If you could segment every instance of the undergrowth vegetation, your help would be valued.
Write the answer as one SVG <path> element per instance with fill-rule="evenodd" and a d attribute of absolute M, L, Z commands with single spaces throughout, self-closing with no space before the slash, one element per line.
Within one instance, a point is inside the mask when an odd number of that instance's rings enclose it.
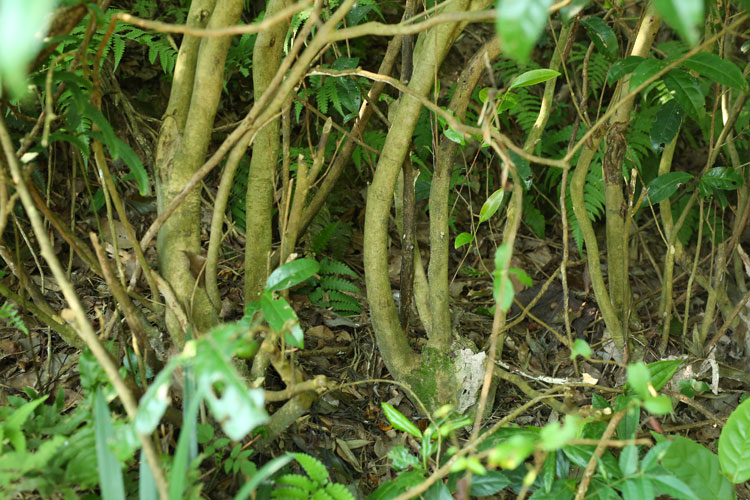
<path fill-rule="evenodd" d="M 3 0 L 0 7 L 0 372 L 0 490 L 8 498 L 393 500 L 466 498 L 728 500 L 750 498 L 750 334 L 749 179 L 750 1 L 658 0 L 651 2 L 518 0 L 297 0 L 121 0 Z"/>

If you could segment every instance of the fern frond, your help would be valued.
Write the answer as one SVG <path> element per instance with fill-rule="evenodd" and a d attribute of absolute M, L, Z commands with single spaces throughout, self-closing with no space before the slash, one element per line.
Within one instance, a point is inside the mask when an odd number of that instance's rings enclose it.
<path fill-rule="evenodd" d="M 325 490 L 334 500 L 355 500 L 352 494 L 344 485 L 336 483 L 330 483 L 326 485 Z"/>
<path fill-rule="evenodd" d="M 287 486 L 283 487 L 274 488 L 271 493 L 272 498 L 281 500 L 286 499 L 300 500 L 309 498 L 309 491 Z"/>
<path fill-rule="evenodd" d="M 323 253 L 331 239 L 337 231 L 340 221 L 337 221 L 326 224 L 323 229 L 316 233 L 313 239 L 313 251 L 317 254 Z M 332 274 L 326 271 L 321 267 L 321 273 L 326 274 Z M 321 266 L 325 265 L 324 262 L 329 259 L 325 259 L 321 262 Z"/>
<path fill-rule="evenodd" d="M 281 485 L 286 485 L 301 489 L 306 491 L 311 492 L 315 490 L 317 486 L 312 480 L 302 475 L 298 474 L 286 474 L 281 476 L 276 480 L 276 484 Z"/>
<path fill-rule="evenodd" d="M 28 330 L 23 320 L 13 304 L 6 301 L 0 308 L 0 319 L 8 319 L 9 324 L 14 328 L 28 335 Z"/>
<path fill-rule="evenodd" d="M 359 288 L 351 282 L 343 278 L 338 277 L 334 276 L 323 276 L 320 281 L 321 281 L 321 287 L 327 290 L 335 290 L 353 293 L 360 293 Z"/>
<path fill-rule="evenodd" d="M 320 263 L 320 269 L 319 271 L 321 275 L 331 275 L 335 274 L 351 276 L 352 277 L 357 278 L 358 276 L 349 266 L 342 262 L 328 258 L 324 258 Z"/>
<path fill-rule="evenodd" d="M 329 475 L 324 465 L 317 459 L 309 455 L 302 453 L 291 453 L 292 457 L 299 463 L 311 479 L 319 485 L 323 485 L 328 481 Z"/>

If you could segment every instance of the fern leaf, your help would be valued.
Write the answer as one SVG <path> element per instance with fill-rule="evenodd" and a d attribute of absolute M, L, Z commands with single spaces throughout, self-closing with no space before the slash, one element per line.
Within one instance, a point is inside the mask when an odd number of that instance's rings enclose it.
<path fill-rule="evenodd" d="M 328 480 L 328 473 L 324 465 L 317 459 L 309 455 L 302 453 L 291 453 L 292 457 L 298 462 L 313 481 L 319 485 L 325 484 Z"/>
<path fill-rule="evenodd" d="M 344 263 L 339 261 L 326 258 L 320 262 L 320 269 L 319 271 L 321 275 L 331 275 L 335 274 L 351 276 L 352 277 L 357 278 L 358 276 L 349 266 Z"/>
<path fill-rule="evenodd" d="M 336 483 L 330 483 L 326 485 L 325 490 L 334 500 L 355 500 L 352 494 L 344 485 Z"/>
<path fill-rule="evenodd" d="M 0 308 L 0 318 L 4 319 L 8 319 L 9 324 L 14 328 L 28 335 L 28 330 L 23 320 L 18 312 L 14 306 L 10 302 L 5 302 Z"/>
<path fill-rule="evenodd" d="M 301 489 L 309 493 L 313 491 L 317 488 L 317 485 L 309 478 L 299 474 L 286 474 L 279 477 L 276 481 L 276 485 L 286 485 Z"/>
<path fill-rule="evenodd" d="M 271 497 L 277 499 L 305 499 L 309 498 L 309 492 L 305 490 L 287 486 L 288 487 L 280 487 L 273 489 L 271 493 Z"/>
<path fill-rule="evenodd" d="M 361 309 L 358 304 L 353 304 L 348 302 L 330 301 L 329 305 L 335 312 L 344 316 L 350 315 L 357 314 L 361 313 Z M 352 314 L 346 314 L 350 312 Z"/>
<path fill-rule="evenodd" d="M 348 292 L 353 293 L 360 293 L 359 288 L 351 282 L 346 279 L 334 276 L 323 276 L 321 279 L 321 287 L 327 290 L 335 290 Z"/>
<path fill-rule="evenodd" d="M 311 496 L 311 500 L 333 500 L 332 498 L 325 490 L 319 489 Z"/>
<path fill-rule="evenodd" d="M 114 62 L 114 70 L 117 69 L 124 53 L 125 49 L 125 42 L 123 37 L 118 35 L 114 35 L 112 39 L 113 40 Z"/>
<path fill-rule="evenodd" d="M 340 221 L 336 221 L 328 224 L 320 231 L 315 236 L 313 240 L 313 251 L 317 254 L 322 253 L 325 249 L 338 228 Z M 321 273 L 326 274 L 328 273 L 321 267 Z M 321 266 L 323 266 L 323 262 L 321 262 Z"/>

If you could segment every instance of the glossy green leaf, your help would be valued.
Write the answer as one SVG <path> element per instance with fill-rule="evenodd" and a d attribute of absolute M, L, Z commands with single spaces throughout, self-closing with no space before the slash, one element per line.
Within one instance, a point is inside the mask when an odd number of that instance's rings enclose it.
<path fill-rule="evenodd" d="M 592 16 L 586 18 L 581 21 L 590 38 L 598 50 L 610 59 L 614 59 L 618 56 L 619 50 L 619 46 L 616 34 L 601 18 Z"/>
<path fill-rule="evenodd" d="M 453 500 L 453 497 L 450 491 L 443 481 L 436 481 L 423 495 L 424 500 Z"/>
<path fill-rule="evenodd" d="M 521 180 L 524 190 L 527 190 L 531 187 L 533 179 L 533 174 L 528 160 L 522 157 L 513 151 L 509 151 L 509 156 Z"/>
<path fill-rule="evenodd" d="M 544 82 L 560 76 L 559 72 L 549 69 L 535 69 L 524 73 L 515 78 L 511 84 L 508 90 L 529 86 Z"/>
<path fill-rule="evenodd" d="M 497 211 L 501 205 L 503 201 L 504 197 L 504 189 L 500 188 L 490 195 L 481 208 L 480 213 L 479 223 L 484 222 L 493 216 Z"/>
<path fill-rule="evenodd" d="M 301 258 L 285 264 L 274 270 L 268 278 L 264 290 L 267 291 L 277 291 L 287 289 L 308 279 L 318 272 L 320 265 L 316 260 L 307 258 Z"/>
<path fill-rule="evenodd" d="M 488 471 L 482 475 L 476 475 L 472 478 L 471 487 L 471 497 L 482 497 L 492 495 L 494 495 L 502 490 L 510 484 L 510 481 L 504 473 L 500 471 Z"/>
<path fill-rule="evenodd" d="M 513 0 L 498 0 L 496 7 L 497 12 L 496 29 L 501 41 L 502 50 L 507 56 L 522 62 L 528 61 L 536 41 L 542 33 L 546 24 L 548 16 L 547 11 L 552 4 L 552 0 L 527 0 L 523 1 Z"/>
<path fill-rule="evenodd" d="M 466 142 L 463 134 L 451 128 L 447 128 L 443 130 L 444 135 L 450 140 L 463 146 Z"/>
<path fill-rule="evenodd" d="M 629 91 L 632 91 L 661 71 L 666 65 L 665 61 L 651 58 L 652 59 L 647 59 L 642 62 L 634 69 L 629 81 Z"/>
<path fill-rule="evenodd" d="M 679 187 L 693 178 L 693 175 L 686 172 L 669 172 L 658 177 L 649 182 L 647 188 L 648 199 L 652 203 L 658 203 L 667 199 L 675 193 Z"/>
<path fill-rule="evenodd" d="M 462 232 L 456 236 L 454 243 L 454 248 L 457 249 L 474 241 L 474 237 L 472 234 L 466 232 Z"/>
<path fill-rule="evenodd" d="M 688 73 L 679 69 L 674 69 L 666 73 L 662 78 L 665 85 L 672 93 L 674 97 L 687 112 L 695 118 L 699 118 L 705 114 L 704 104 L 705 98 L 696 79 Z"/>
<path fill-rule="evenodd" d="M 647 366 L 649 370 L 650 378 L 652 384 L 655 390 L 658 391 L 663 388 L 682 364 L 684 360 L 678 359 L 673 360 L 662 360 L 648 364 Z"/>
<path fill-rule="evenodd" d="M 282 331 L 287 321 L 293 321 L 289 334 L 285 338 L 293 347 L 303 348 L 304 342 L 303 337 L 303 333 L 299 325 L 299 321 L 295 311 L 287 301 L 281 297 L 274 299 L 270 292 L 265 292 L 261 298 L 261 307 L 264 317 L 271 328 L 277 331 Z"/>
<path fill-rule="evenodd" d="M 732 168 L 726 167 L 714 167 L 704 174 L 704 175 L 701 179 L 701 185 L 709 192 L 717 189 L 724 190 L 733 190 L 737 189 L 741 186 L 743 181 L 742 174 L 738 171 Z"/>
<path fill-rule="evenodd" d="M 639 56 L 629 56 L 623 59 L 619 59 L 611 65 L 607 75 L 607 81 L 608 85 L 611 85 L 626 75 L 633 72 L 638 65 L 642 63 L 645 59 Z"/>
<path fill-rule="evenodd" d="M 654 0 L 654 5 L 657 11 L 667 24 L 674 29 L 686 41 L 691 45 L 696 45 L 699 39 L 699 33 L 697 27 L 703 22 L 704 10 L 704 4 L 703 0 Z"/>
<path fill-rule="evenodd" d="M 101 389 L 97 388 L 94 400 L 94 423 L 96 439 L 96 451 L 101 493 L 103 500 L 122 500 L 126 498 L 121 464 L 109 447 L 110 440 L 114 439 L 114 432 L 108 407 Z"/>
<path fill-rule="evenodd" d="M 722 470 L 727 474 L 733 483 L 740 483 L 750 479 L 750 399 L 747 399 L 736 408 L 729 417 L 719 439 L 718 454 Z"/>
<path fill-rule="evenodd" d="M 643 399 L 649 397 L 649 387 L 650 376 L 649 371 L 644 362 L 639 362 L 637 363 L 629 364 L 627 367 L 627 377 L 628 385 Z"/>
<path fill-rule="evenodd" d="M 699 52 L 688 59 L 684 61 L 683 65 L 703 76 L 723 85 L 729 86 L 738 90 L 744 90 L 747 86 L 741 70 L 735 64 L 728 60 L 722 58 L 715 53 L 703 52 Z"/>
<path fill-rule="evenodd" d="M 679 436 L 672 436 L 672 441 L 661 461 L 663 467 L 688 486 L 695 496 L 702 500 L 731 500 L 735 497 L 730 481 L 721 473 L 718 457 L 703 446 L 687 438 Z"/>
<path fill-rule="evenodd" d="M 419 439 L 422 439 L 422 434 L 418 427 L 414 424 L 400 412 L 388 403 L 383 402 L 381 405 L 387 419 L 395 429 L 405 432 Z"/>
<path fill-rule="evenodd" d="M 661 150 L 675 138 L 682 124 L 684 112 L 678 101 L 673 99 L 664 104 L 657 113 L 649 134 L 651 145 L 654 150 Z"/>
<path fill-rule="evenodd" d="M 571 350 L 570 359 L 573 359 L 578 356 L 581 356 L 585 358 L 589 358 L 592 354 L 592 350 L 588 343 L 584 340 L 579 338 L 574 341 L 573 346 Z"/>

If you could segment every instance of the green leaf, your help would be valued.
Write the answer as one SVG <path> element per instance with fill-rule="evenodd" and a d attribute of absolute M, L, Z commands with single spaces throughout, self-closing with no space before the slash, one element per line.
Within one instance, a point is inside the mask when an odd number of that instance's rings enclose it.
<path fill-rule="evenodd" d="M 508 470 L 514 470 L 530 456 L 534 451 L 536 441 L 531 435 L 524 433 L 520 433 L 512 436 L 508 439 L 501 442 L 493 449 L 488 458 L 488 464 L 501 467 Z"/>
<path fill-rule="evenodd" d="M 626 75 L 633 72 L 637 66 L 645 60 L 643 57 L 637 56 L 629 56 L 624 59 L 619 59 L 611 65 L 607 75 L 607 81 L 608 85 L 611 85 Z"/>
<path fill-rule="evenodd" d="M 656 391 L 658 391 L 663 388 L 682 364 L 684 360 L 676 359 L 674 360 L 663 360 L 651 363 L 647 365 L 649 371 L 651 383 Z"/>
<path fill-rule="evenodd" d="M 677 135 L 682 123 L 684 112 L 678 101 L 673 99 L 664 104 L 657 113 L 649 134 L 651 145 L 654 150 L 660 150 L 670 143 Z"/>
<path fill-rule="evenodd" d="M 654 5 L 657 11 L 664 20 L 670 27 L 674 28 L 681 37 L 691 45 L 697 45 L 699 38 L 699 33 L 697 27 L 702 23 L 704 14 L 704 4 L 703 0 L 655 0 Z"/>
<path fill-rule="evenodd" d="M 542 444 L 542 448 L 550 451 L 562 448 L 568 440 L 573 439 L 578 436 L 582 428 L 583 424 L 582 420 L 578 417 L 574 415 L 566 415 L 563 426 L 558 420 L 545 425 L 540 431 L 539 436 Z"/>
<path fill-rule="evenodd" d="M 264 290 L 268 292 L 287 289 L 306 280 L 318 272 L 320 265 L 316 260 L 307 258 L 301 258 L 287 263 L 279 267 L 268 277 Z"/>
<path fill-rule="evenodd" d="M 114 439 L 114 432 L 108 407 L 100 387 L 96 391 L 94 403 L 94 421 L 95 427 L 97 460 L 102 498 L 106 500 L 122 500 L 126 498 L 121 466 L 119 461 L 109 447 L 109 441 Z"/>
<path fill-rule="evenodd" d="M 535 69 L 524 73 L 515 78 L 509 87 L 508 90 L 534 85 L 555 78 L 561 74 L 559 72 L 549 69 Z"/>
<path fill-rule="evenodd" d="M 742 175 L 738 171 L 728 167 L 714 167 L 704 174 L 700 183 L 705 192 L 711 192 L 714 190 L 734 190 L 739 188 L 742 184 L 743 180 Z"/>
<path fill-rule="evenodd" d="M 647 59 L 640 63 L 634 70 L 630 78 L 629 85 L 629 91 L 632 91 L 663 69 L 667 65 L 663 60 L 653 59 Z"/>
<path fill-rule="evenodd" d="M 584 340 L 579 338 L 574 341 L 573 347 L 570 355 L 570 359 L 573 359 L 577 356 L 581 356 L 585 358 L 589 358 L 592 354 L 592 350 L 588 343 Z"/>
<path fill-rule="evenodd" d="M 256 474 L 251 477 L 249 481 L 245 483 L 235 496 L 233 500 L 245 500 L 265 481 L 288 464 L 292 460 L 292 456 L 285 454 L 287 455 L 282 455 L 266 463 Z"/>
<path fill-rule="evenodd" d="M 274 299 L 269 291 L 261 296 L 261 307 L 264 317 L 272 329 L 278 331 L 282 331 L 287 321 L 295 321 L 291 328 L 290 334 L 285 337 L 288 343 L 294 347 L 303 348 L 304 343 L 303 338 L 303 333 L 299 325 L 298 317 L 292 307 L 285 299 L 281 297 Z"/>
<path fill-rule="evenodd" d="M 693 178 L 693 175 L 686 172 L 669 172 L 653 179 L 647 186 L 647 191 L 648 197 L 651 203 L 658 203 L 667 199 L 675 193 L 679 187 Z"/>
<path fill-rule="evenodd" d="M 421 468 L 422 466 L 418 458 L 407 450 L 404 446 L 397 446 L 388 453 L 388 458 L 392 459 L 392 465 L 395 470 L 403 470 L 411 467 L 414 468 Z"/>
<path fill-rule="evenodd" d="M 493 216 L 497 211 L 501 205 L 503 201 L 504 197 L 504 190 L 501 188 L 491 194 L 488 198 L 484 203 L 480 211 L 479 223 L 484 222 Z"/>
<path fill-rule="evenodd" d="M 463 133 L 457 131 L 449 127 L 443 130 L 444 135 L 450 140 L 462 146 L 466 144 L 466 142 Z"/>
<path fill-rule="evenodd" d="M 135 180 L 139 188 L 139 192 L 141 196 L 146 196 L 149 192 L 149 176 L 140 159 L 128 144 L 122 141 L 118 138 L 114 138 L 115 147 L 109 146 L 110 152 L 114 159 L 121 158 L 130 169 L 130 173 L 122 180 L 127 180 L 131 178 Z"/>
<path fill-rule="evenodd" d="M 324 484 L 328 481 L 329 475 L 325 467 L 320 461 L 313 457 L 304 453 L 291 453 L 292 457 L 300 464 L 310 478 L 311 479 L 320 485 Z"/>
<path fill-rule="evenodd" d="M 679 436 L 674 436 L 670 445 L 661 461 L 662 465 L 676 477 L 687 485 L 697 498 L 704 500 L 732 500 L 734 496 L 732 485 L 729 481 L 721 472 L 718 457 L 703 446 L 687 438 Z"/>
<path fill-rule="evenodd" d="M 499 36 L 504 53 L 515 60 L 522 62 L 528 61 L 533 48 L 544 29 L 548 16 L 547 11 L 552 4 L 552 0 L 527 0 L 523 1 L 513 0 L 497 0 L 497 16 L 496 29 Z"/>
<path fill-rule="evenodd" d="M 533 286 L 533 282 L 531 278 L 524 270 L 517 268 L 510 268 L 508 271 L 509 274 L 513 275 L 517 278 L 519 282 L 528 287 Z"/>
<path fill-rule="evenodd" d="M 705 113 L 704 104 L 705 100 L 704 96 L 700 89 L 697 79 L 692 76 L 688 73 L 679 69 L 673 69 L 664 75 L 662 79 L 667 88 L 673 93 L 674 97 L 687 112 L 695 118 L 701 118 Z"/>
<path fill-rule="evenodd" d="M 174 357 L 168 363 L 159 373 L 144 395 L 142 396 L 134 422 L 136 431 L 141 434 L 148 435 L 152 433 L 156 428 L 170 402 L 168 390 L 172 374 L 175 369 L 183 364 L 184 360 L 179 357 Z M 193 344 L 187 343 L 186 348 Z"/>
<path fill-rule="evenodd" d="M 727 474 L 733 483 L 741 483 L 750 479 L 750 399 L 747 399 L 736 408 L 729 417 L 719 438 L 718 455 L 722 470 Z"/>
<path fill-rule="evenodd" d="M 699 52 L 683 62 L 683 65 L 703 76 L 723 85 L 731 87 L 740 90 L 744 90 L 747 85 L 741 71 L 736 65 L 728 60 L 722 58 L 716 54 L 707 52 Z"/>
<path fill-rule="evenodd" d="M 52 0 L 37 0 L 30 2 L 23 0 L 3 0 L 0 4 L 0 46 L 4 48 L 0 54 L 0 80 L 11 92 L 17 98 L 22 96 L 26 91 L 26 75 L 28 65 L 35 56 L 44 43 L 44 35 L 56 3 Z"/>
<path fill-rule="evenodd" d="M 653 500 L 655 496 L 653 485 L 649 480 L 642 476 L 639 476 L 626 480 L 622 485 L 623 500 Z"/>
<path fill-rule="evenodd" d="M 457 249 L 474 241 L 474 237 L 471 233 L 463 232 L 456 236 L 454 243 L 454 249 Z"/>
<path fill-rule="evenodd" d="M 643 399 L 650 397 L 649 386 L 650 376 L 649 371 L 644 362 L 641 362 L 627 365 L 627 377 L 628 385 Z"/>
<path fill-rule="evenodd" d="M 646 474 L 645 476 L 662 491 L 675 498 L 681 500 L 700 500 L 692 491 L 689 486 L 679 479 L 669 474 L 661 468 L 658 468 L 664 473 L 658 474 Z"/>
<path fill-rule="evenodd" d="M 419 439 L 422 439 L 422 434 L 418 427 L 409 420 L 400 412 L 388 403 L 383 402 L 381 405 L 386 417 L 393 427 L 399 430 L 407 433 Z"/>
<path fill-rule="evenodd" d="M 629 476 L 634 474 L 638 468 L 638 448 L 633 445 L 628 445 L 622 449 L 619 459 L 619 466 L 620 470 L 624 476 Z"/>
<path fill-rule="evenodd" d="M 471 484 L 471 497 L 482 497 L 492 495 L 494 495 L 509 485 L 510 481 L 504 473 L 500 471 L 488 471 L 483 475 L 477 475 L 473 476 Z"/>
<path fill-rule="evenodd" d="M 533 179 L 533 174 L 528 160 L 522 157 L 513 151 L 509 151 L 509 155 L 523 184 L 524 190 L 527 190 L 531 187 Z"/>
<path fill-rule="evenodd" d="M 581 21 L 590 38 L 599 51 L 603 53 L 609 60 L 614 59 L 618 56 L 619 48 L 617 37 L 613 30 L 599 17 L 588 17 Z"/>
<path fill-rule="evenodd" d="M 671 403 L 671 399 L 665 395 L 658 395 L 656 396 L 650 396 L 644 399 L 643 403 L 645 408 L 649 413 L 657 415 L 664 415 L 670 413 L 673 409 Z"/>

